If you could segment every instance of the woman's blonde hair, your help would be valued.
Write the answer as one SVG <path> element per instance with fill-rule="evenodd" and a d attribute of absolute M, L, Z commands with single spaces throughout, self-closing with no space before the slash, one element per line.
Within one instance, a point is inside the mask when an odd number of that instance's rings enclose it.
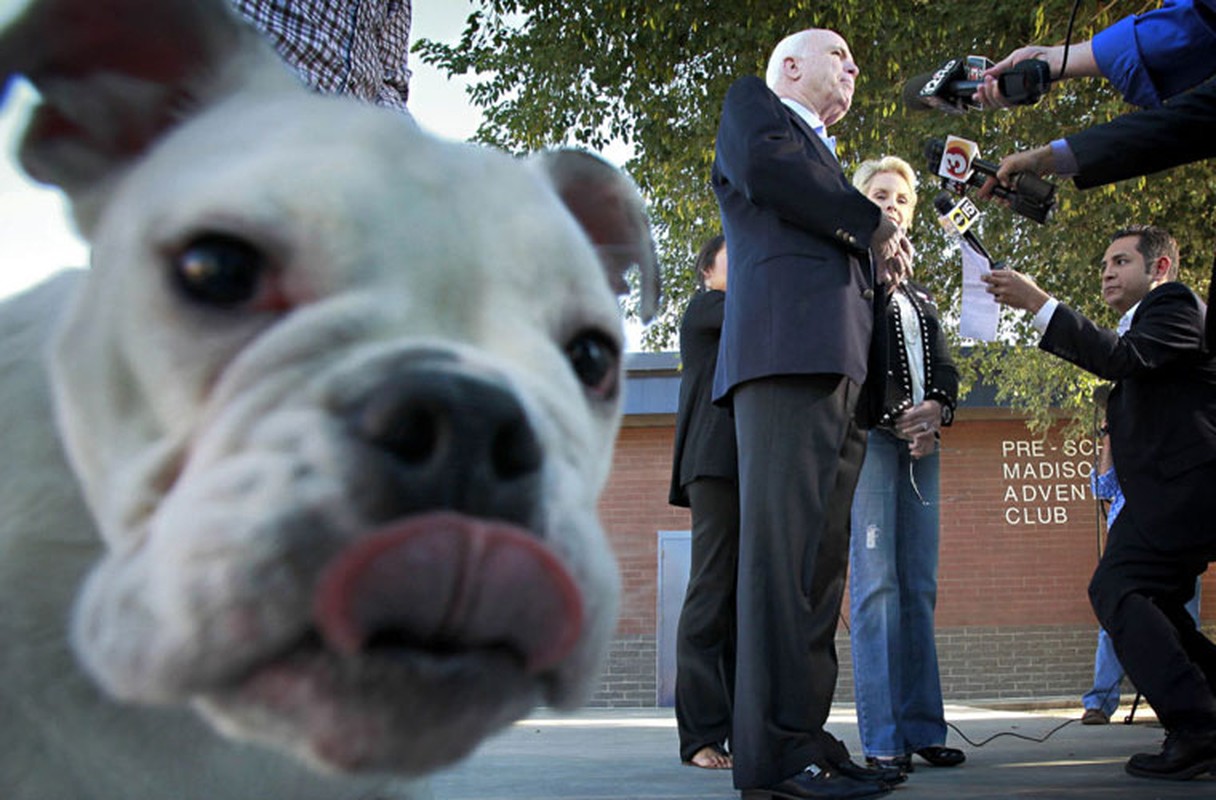
<path fill-rule="evenodd" d="M 876 175 L 884 173 L 895 173 L 904 179 L 910 187 L 912 211 L 914 211 L 917 201 L 917 177 L 915 171 L 908 162 L 898 156 L 885 156 L 878 159 L 867 160 L 861 163 L 853 174 L 852 183 L 862 193 L 866 192 L 870 183 Z"/>

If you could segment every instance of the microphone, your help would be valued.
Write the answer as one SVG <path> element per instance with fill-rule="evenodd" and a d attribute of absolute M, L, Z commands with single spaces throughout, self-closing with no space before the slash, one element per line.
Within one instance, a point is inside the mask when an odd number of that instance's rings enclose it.
<path fill-rule="evenodd" d="M 1000 165 L 977 157 L 978 149 L 974 142 L 951 136 L 948 140 L 932 139 L 926 141 L 925 152 L 930 170 L 961 191 L 967 185 L 978 188 L 983 186 L 989 178 L 995 178 Z M 1028 172 L 1021 172 L 1012 176 L 1012 189 L 998 183 L 991 192 L 997 197 L 1008 201 L 1014 212 L 1040 223 L 1046 223 L 1056 206 L 1056 185 Z"/>
<path fill-rule="evenodd" d="M 955 203 L 953 196 L 946 192 L 941 192 L 934 198 L 934 205 L 939 214 L 939 222 L 943 228 L 960 236 L 977 252 L 992 264 L 993 260 L 971 228 L 972 224 L 979 218 L 980 212 L 968 198 L 964 197 Z"/>
<path fill-rule="evenodd" d="M 957 114 L 980 107 L 974 100 L 975 91 L 983 84 L 983 72 L 994 64 L 983 56 L 968 56 L 960 59 L 950 59 L 934 72 L 915 76 L 906 83 L 903 92 L 903 100 L 908 108 L 915 111 L 936 110 Z M 1050 86 L 1050 69 L 1046 61 L 1031 59 L 1018 63 L 997 77 L 998 88 L 1003 96 L 1013 105 L 1034 105 Z"/>
<path fill-rule="evenodd" d="M 994 260 L 974 232 L 970 229 L 980 216 L 979 209 L 965 196 L 955 203 L 952 195 L 946 192 L 941 192 L 934 198 L 934 205 L 939 214 L 939 222 L 945 230 L 961 237 L 976 252 L 986 259 L 990 269 L 1004 269 L 1007 263 L 1003 260 Z"/>

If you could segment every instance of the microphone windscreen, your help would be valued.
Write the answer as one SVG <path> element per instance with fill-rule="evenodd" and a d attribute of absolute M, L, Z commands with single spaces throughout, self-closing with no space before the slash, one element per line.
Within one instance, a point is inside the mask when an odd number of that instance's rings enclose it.
<path fill-rule="evenodd" d="M 950 194 L 944 192 L 938 194 L 934 200 L 934 205 L 939 214 L 944 216 L 953 210 L 955 204 L 953 198 Z"/>
<path fill-rule="evenodd" d="M 941 161 L 944 154 L 944 150 L 945 144 L 942 138 L 926 140 L 924 150 L 925 156 L 931 172 L 937 173 Z"/>
<path fill-rule="evenodd" d="M 920 92 L 934 76 L 934 73 L 924 73 L 913 77 L 907 81 L 902 93 L 904 103 L 910 110 L 919 111 L 933 110 L 934 106 L 920 96 Z"/>

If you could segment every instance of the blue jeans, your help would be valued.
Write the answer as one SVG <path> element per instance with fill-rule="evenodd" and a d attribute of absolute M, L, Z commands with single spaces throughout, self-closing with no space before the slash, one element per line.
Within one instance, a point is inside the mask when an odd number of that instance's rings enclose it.
<path fill-rule="evenodd" d="M 1095 656 L 1093 687 L 1082 696 L 1084 709 L 1094 709 L 1099 708 L 1109 717 L 1113 717 L 1120 703 L 1120 685 L 1124 675 L 1124 671 L 1115 652 L 1114 647 L 1105 629 L 1100 628 Z M 1193 598 L 1187 603 L 1186 608 L 1198 626 L 1201 582 L 1197 579 Z"/>
<path fill-rule="evenodd" d="M 1109 717 L 1113 717 L 1120 703 L 1120 684 L 1124 675 L 1124 670 L 1118 659 L 1111 641 L 1105 629 L 1100 628 L 1095 656 L 1094 671 L 1094 682 L 1092 688 L 1082 696 L 1084 709 L 1094 709 L 1099 708 Z"/>
<path fill-rule="evenodd" d="M 883 429 L 869 431 L 867 450 L 852 506 L 850 557 L 850 609 L 856 709 L 864 754 L 877 758 L 907 755 L 921 748 L 945 744 L 946 732 L 934 633 L 939 534 L 939 454 L 913 460 L 908 452 L 908 443 Z"/>

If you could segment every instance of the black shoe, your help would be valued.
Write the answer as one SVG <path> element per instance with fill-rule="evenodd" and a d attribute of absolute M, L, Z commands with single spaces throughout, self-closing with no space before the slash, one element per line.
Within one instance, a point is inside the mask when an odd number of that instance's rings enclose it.
<path fill-rule="evenodd" d="M 957 766 L 965 762 L 966 758 L 965 754 L 959 749 L 942 746 L 930 746 L 916 750 L 915 754 L 919 756 L 935 767 L 952 767 Z"/>
<path fill-rule="evenodd" d="M 820 741 L 822 752 L 816 760 L 820 763 L 825 763 L 829 769 L 854 780 L 885 783 L 893 785 L 904 782 L 908 777 L 900 769 L 864 767 L 852 760 L 846 746 L 839 740 L 825 733 Z"/>
<path fill-rule="evenodd" d="M 746 789 L 742 791 L 742 800 L 842 800 L 877 796 L 889 792 L 892 788 L 887 784 L 879 782 L 855 780 L 833 770 L 818 769 L 816 772 L 804 771 L 771 787 L 754 789 Z"/>
<path fill-rule="evenodd" d="M 900 782 L 907 779 L 907 774 L 914 771 L 914 767 L 912 761 L 911 756 L 907 755 L 893 757 L 878 757 L 866 756 L 866 764 L 873 769 L 884 772 L 895 770 L 901 774 Z"/>
<path fill-rule="evenodd" d="M 1173 780 L 1189 780 L 1207 771 L 1216 776 L 1216 730 L 1199 733 L 1188 733 L 1181 731 L 1169 731 L 1160 754 L 1141 753 L 1132 756 L 1126 764 L 1125 769 L 1129 774 L 1140 777 Z"/>
<path fill-rule="evenodd" d="M 885 765 L 878 765 L 862 766 L 850 760 L 844 762 L 833 764 L 832 769 L 841 775 L 857 781 L 882 783 L 890 785 L 900 784 L 908 779 L 905 772 L 897 767 Z"/>

